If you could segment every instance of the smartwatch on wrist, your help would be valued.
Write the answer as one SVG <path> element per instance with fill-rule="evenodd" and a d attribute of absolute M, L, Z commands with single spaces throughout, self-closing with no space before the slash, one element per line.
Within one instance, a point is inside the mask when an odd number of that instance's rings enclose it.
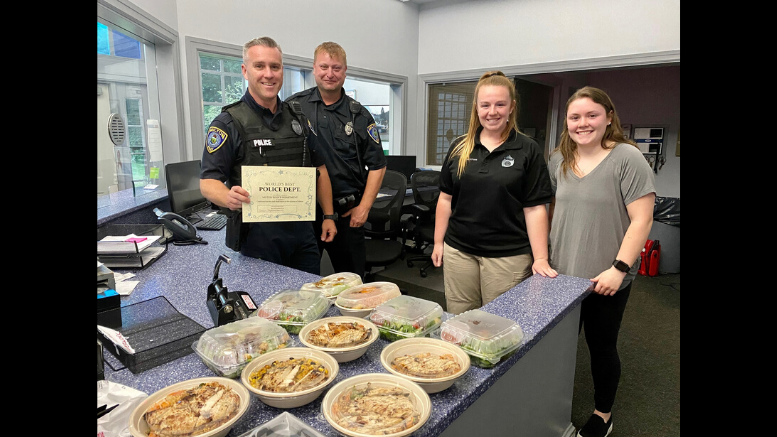
<path fill-rule="evenodd" d="M 613 261 L 612 265 L 618 270 L 625 273 L 628 273 L 630 269 L 630 266 L 624 262 L 620 260 L 617 259 Z"/>
<path fill-rule="evenodd" d="M 323 217 L 324 221 L 326 219 L 330 219 L 334 221 L 337 221 L 338 217 L 338 215 L 335 211 L 335 213 L 330 215 L 324 214 Z"/>

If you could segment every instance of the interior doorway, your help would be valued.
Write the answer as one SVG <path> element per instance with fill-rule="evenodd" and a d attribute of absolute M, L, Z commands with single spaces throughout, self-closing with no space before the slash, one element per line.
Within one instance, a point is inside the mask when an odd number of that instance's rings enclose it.
<path fill-rule="evenodd" d="M 515 77 L 515 84 L 519 99 L 519 114 L 517 122 L 520 131 L 532 138 L 544 149 L 544 157 L 546 162 L 551 149 L 550 142 L 554 136 L 556 119 L 552 115 L 554 88 L 546 85 Z"/>

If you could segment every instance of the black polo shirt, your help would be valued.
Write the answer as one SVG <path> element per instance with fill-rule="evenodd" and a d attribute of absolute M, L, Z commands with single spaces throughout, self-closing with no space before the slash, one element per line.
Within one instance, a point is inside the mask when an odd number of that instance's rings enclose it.
<path fill-rule="evenodd" d="M 303 112 L 309 119 L 321 145 L 319 152 L 325 156 L 326 165 L 332 185 L 333 195 L 335 199 L 351 194 L 364 192 L 368 171 L 377 170 L 386 166 L 386 161 L 376 124 L 372 115 L 366 108 L 359 104 L 360 109 L 357 114 L 352 114 L 349 107 L 352 99 L 341 90 L 341 98 L 330 106 L 324 104 L 317 87 L 313 87 L 295 94 L 286 99 L 287 102 L 294 100 L 299 101 Z M 345 127 L 350 122 L 354 123 L 350 136 Z M 361 154 L 357 157 L 357 147 Z M 358 161 L 361 157 L 361 167 Z"/>
<path fill-rule="evenodd" d="M 209 125 L 219 129 L 227 134 L 221 145 L 212 153 L 208 153 L 207 147 L 203 149 L 201 175 L 201 179 L 216 179 L 223 182 L 227 182 L 235 161 L 244 157 L 245 152 L 242 146 L 243 142 L 239 132 L 234 123 L 231 115 L 227 112 L 220 112 Z M 265 126 L 275 131 L 284 123 L 291 123 L 291 119 L 286 121 L 281 106 L 286 104 L 278 98 L 276 111 L 274 114 L 268 109 L 258 104 L 247 91 L 241 99 L 252 109 L 260 115 Z M 317 152 L 320 147 L 316 135 L 309 133 L 307 140 L 307 145 L 310 152 L 311 166 L 317 167 L 325 164 L 324 157 Z"/>
<path fill-rule="evenodd" d="M 459 157 L 450 158 L 451 152 L 460 139 L 452 143 L 441 169 L 440 190 L 452 196 L 451 213 L 444 241 L 452 247 L 472 255 L 490 257 L 502 257 L 531 253 L 523 208 L 550 203 L 552 196 L 549 174 L 541 149 L 537 143 L 530 138 L 513 131 L 505 142 L 491 152 L 480 143 L 481 127 L 476 134 L 474 147 L 461 179 L 457 174 Z"/>

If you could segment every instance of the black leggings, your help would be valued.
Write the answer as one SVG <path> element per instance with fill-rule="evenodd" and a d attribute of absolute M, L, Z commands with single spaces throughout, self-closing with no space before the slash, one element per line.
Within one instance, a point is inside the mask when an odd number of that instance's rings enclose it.
<path fill-rule="evenodd" d="M 617 339 L 622 319 L 633 282 L 616 292 L 614 296 L 605 296 L 592 293 L 583 300 L 581 307 L 580 329 L 585 329 L 585 336 L 591 358 L 591 371 L 593 376 L 595 409 L 603 413 L 609 413 L 614 403 L 621 373 L 621 364 L 617 349 Z"/>

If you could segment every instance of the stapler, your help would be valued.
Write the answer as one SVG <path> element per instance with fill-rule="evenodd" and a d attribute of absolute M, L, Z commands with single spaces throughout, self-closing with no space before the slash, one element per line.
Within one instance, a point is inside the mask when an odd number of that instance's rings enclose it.
<path fill-rule="evenodd" d="M 217 261 L 214 270 L 213 279 L 207 290 L 207 306 L 215 326 L 218 327 L 231 322 L 248 318 L 257 308 L 256 304 L 248 293 L 243 291 L 228 291 L 227 287 L 223 286 L 222 280 L 219 276 L 219 270 L 222 262 L 231 263 L 231 259 L 222 253 Z"/>

